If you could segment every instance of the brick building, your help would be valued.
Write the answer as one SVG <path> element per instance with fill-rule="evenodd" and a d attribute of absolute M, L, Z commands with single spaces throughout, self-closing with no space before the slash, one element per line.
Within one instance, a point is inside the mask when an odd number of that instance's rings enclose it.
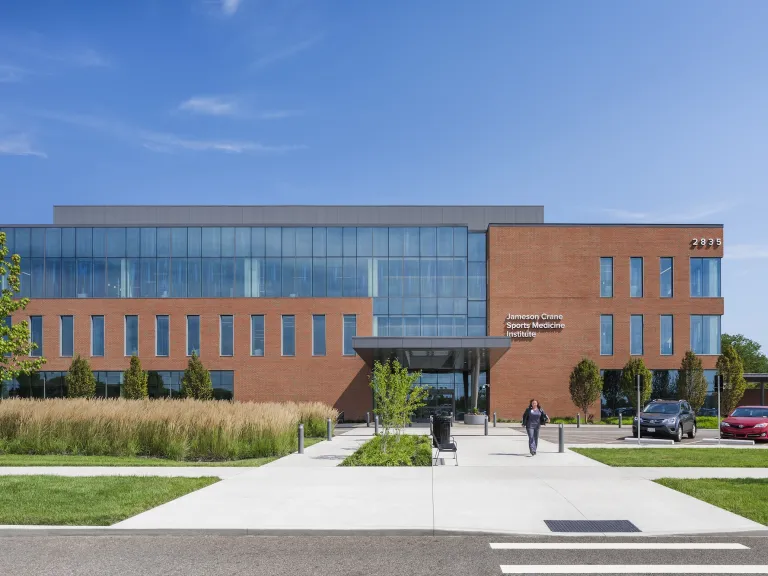
<path fill-rule="evenodd" d="M 87 356 L 98 379 L 98 396 L 117 397 L 131 354 L 137 354 L 150 374 L 150 395 L 176 396 L 187 360 L 194 350 L 211 372 L 217 397 L 248 401 L 319 400 L 336 406 L 350 419 L 360 419 L 371 408 L 370 367 L 375 360 L 394 356 L 413 369 L 422 369 L 422 384 L 431 387 L 429 411 L 448 406 L 460 417 L 472 403 L 473 381 L 478 383 L 478 407 L 503 417 L 518 417 L 531 397 L 538 397 L 551 415 L 576 414 L 568 393 L 568 374 L 582 357 L 591 357 L 609 376 L 633 356 L 643 356 L 659 391 L 672 383 L 686 349 L 701 355 L 710 381 L 720 349 L 720 319 L 724 311 L 720 275 L 724 233 L 721 225 L 586 225 L 545 223 L 542 206 L 56 206 L 52 225 L 3 226 L 9 249 L 22 257 L 22 295 L 33 299 L 24 313 L 10 320 L 29 319 L 36 352 L 48 360 L 40 373 L 3 384 L 3 396 L 50 397 L 64 395 L 63 377 L 74 355 Z M 604 398 L 605 408 L 616 408 L 622 399 Z"/>

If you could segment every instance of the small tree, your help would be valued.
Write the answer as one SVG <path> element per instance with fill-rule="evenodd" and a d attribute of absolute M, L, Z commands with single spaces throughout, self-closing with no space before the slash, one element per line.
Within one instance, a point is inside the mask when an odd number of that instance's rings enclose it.
<path fill-rule="evenodd" d="M 573 370 L 570 376 L 570 384 L 569 388 L 572 401 L 584 414 L 585 419 L 588 419 L 588 411 L 589 407 L 600 398 L 603 387 L 603 380 L 600 375 L 598 367 L 591 359 L 583 358 L 576 366 Z"/>
<path fill-rule="evenodd" d="M 69 398 L 91 398 L 95 396 L 96 388 L 96 381 L 88 360 L 83 358 L 78 354 L 73 360 L 65 377 L 65 381 L 67 385 L 67 394 Z"/>
<path fill-rule="evenodd" d="M 384 435 L 381 447 L 386 451 L 386 441 L 393 428 L 399 434 L 400 430 L 406 426 L 414 412 L 423 405 L 428 391 L 422 387 L 414 386 L 420 377 L 422 372 L 409 373 L 396 359 L 382 363 L 376 360 L 370 382 L 373 391 L 375 406 L 374 413 L 380 417 Z"/>
<path fill-rule="evenodd" d="M 693 352 L 689 350 L 685 354 L 679 370 L 677 383 L 678 397 L 679 399 L 688 401 L 695 414 L 703 405 L 706 399 L 708 385 L 705 377 L 702 363 L 700 358 Z"/>
<path fill-rule="evenodd" d="M 204 366 L 194 351 L 189 360 L 187 369 L 185 371 L 181 383 L 181 396 L 188 398 L 192 398 L 202 400 L 209 400 L 213 399 L 213 389 L 209 371 Z"/>
<path fill-rule="evenodd" d="M 142 399 L 148 397 L 148 374 L 141 369 L 141 364 L 139 359 L 136 355 L 132 355 L 129 369 L 124 372 L 123 381 L 123 394 L 126 399 Z"/>
<path fill-rule="evenodd" d="M 621 381 L 621 387 L 623 392 L 635 410 L 641 409 L 650 398 L 652 390 L 652 373 L 645 365 L 642 358 L 634 358 L 629 360 L 622 370 Z M 636 376 L 639 374 L 643 376 L 643 381 L 641 391 L 641 402 L 642 406 L 638 409 L 637 402 L 637 391 Z"/>
<path fill-rule="evenodd" d="M 9 251 L 6 245 L 6 233 L 0 231 L 0 383 L 11 380 L 22 374 L 30 374 L 38 370 L 45 362 L 44 358 L 28 358 L 31 352 L 37 345 L 31 342 L 29 324 L 24 320 L 11 325 L 11 317 L 14 313 L 25 309 L 29 302 L 28 298 L 15 299 L 15 295 L 21 290 L 21 277 L 20 256 L 15 254 L 7 258 Z"/>
<path fill-rule="evenodd" d="M 724 414 L 730 414 L 732 410 L 736 408 L 742 398 L 747 387 L 747 384 L 743 376 L 743 366 L 741 358 L 735 348 L 729 344 L 725 344 L 716 365 L 718 373 L 723 376 L 723 389 L 721 399 L 721 408 Z"/>

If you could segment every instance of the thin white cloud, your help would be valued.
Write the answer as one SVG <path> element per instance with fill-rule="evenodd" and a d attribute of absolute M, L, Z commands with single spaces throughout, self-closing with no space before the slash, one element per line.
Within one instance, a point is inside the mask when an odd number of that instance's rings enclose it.
<path fill-rule="evenodd" d="M 678 223 L 699 222 L 722 213 L 731 208 L 732 204 L 721 203 L 702 206 L 689 211 L 675 213 L 673 212 L 658 213 L 646 212 L 639 212 L 622 209 L 610 208 L 603 208 L 600 211 L 616 219 L 626 221 L 644 223 Z"/>
<path fill-rule="evenodd" d="M 179 104 L 178 110 L 196 114 L 210 115 L 215 116 L 234 116 L 240 114 L 240 107 L 236 101 L 222 96 L 195 96 Z"/>
<path fill-rule="evenodd" d="M 231 16 L 235 14 L 239 8 L 242 0 L 221 0 L 221 9 L 224 15 Z"/>
<path fill-rule="evenodd" d="M 0 83 L 18 83 L 23 81 L 25 77 L 31 74 L 29 70 L 16 66 L 4 64 L 0 64 Z"/>
<path fill-rule="evenodd" d="M 726 245 L 724 248 L 724 257 L 729 260 L 741 260 L 764 259 L 768 259 L 768 244 L 764 245 L 754 244 L 735 244 L 733 245 Z"/>
<path fill-rule="evenodd" d="M 89 115 L 71 114 L 46 111 L 34 112 L 36 116 L 104 133 L 132 144 L 138 143 L 145 148 L 157 152 L 171 153 L 182 151 L 209 152 L 220 152 L 234 154 L 282 154 L 307 148 L 303 145 L 271 145 L 249 140 L 209 139 L 185 136 L 169 133 L 151 131 L 133 127 L 121 122 Z"/>
<path fill-rule="evenodd" d="M 303 41 L 273 52 L 265 54 L 258 58 L 253 64 L 253 68 L 260 69 L 295 56 L 309 49 L 319 42 L 322 37 L 318 35 Z"/>
<path fill-rule="evenodd" d="M 52 40 L 40 34 L 30 33 L 1 33 L 0 38 L 0 51 L 12 57 L 15 65 L 19 63 L 29 69 L 46 72 L 54 72 L 53 67 L 64 68 L 98 68 L 111 66 L 111 62 L 105 55 L 93 48 L 84 45 L 79 41 L 72 42 Z"/>
<path fill-rule="evenodd" d="M 303 111 L 299 110 L 272 110 L 270 111 L 264 111 L 259 113 L 257 118 L 264 120 L 272 120 L 281 119 L 303 115 Z"/>
<path fill-rule="evenodd" d="M 27 134 L 22 133 L 20 134 L 13 134 L 4 136 L 0 136 L 0 155 L 23 156 L 33 156 L 47 159 L 47 155 L 42 151 L 35 149 L 30 138 Z"/>

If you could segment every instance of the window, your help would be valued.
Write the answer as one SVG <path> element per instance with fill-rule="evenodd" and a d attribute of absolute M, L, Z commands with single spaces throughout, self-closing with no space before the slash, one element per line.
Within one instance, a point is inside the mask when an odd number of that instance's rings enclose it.
<path fill-rule="evenodd" d="M 264 356 L 265 352 L 265 332 L 264 315 L 251 315 L 251 356 Z"/>
<path fill-rule="evenodd" d="M 721 258 L 691 258 L 691 297 L 721 297 Z"/>
<path fill-rule="evenodd" d="M 661 335 L 660 350 L 661 355 L 673 355 L 673 315 L 662 315 L 660 318 L 660 331 Z"/>
<path fill-rule="evenodd" d="M 613 355 L 613 315 L 601 315 L 600 320 L 600 355 Z"/>
<path fill-rule="evenodd" d="M 312 347 L 312 352 L 313 356 L 326 356 L 326 320 L 324 315 L 313 315 Z"/>
<path fill-rule="evenodd" d="M 91 316 L 91 356 L 98 357 L 103 357 L 105 348 L 104 316 Z"/>
<path fill-rule="evenodd" d="M 630 260 L 630 296 L 639 298 L 643 297 L 643 259 L 640 257 L 632 257 Z"/>
<path fill-rule="evenodd" d="M 30 336 L 31 342 L 36 346 L 30 351 L 30 356 L 37 357 L 43 357 L 43 320 L 42 316 L 32 316 L 30 319 Z"/>
<path fill-rule="evenodd" d="M 718 315 L 691 315 L 691 348 L 694 353 L 701 355 L 719 355 L 721 352 L 721 317 Z"/>
<path fill-rule="evenodd" d="M 662 257 L 660 260 L 660 298 L 673 298 L 673 258 L 669 257 Z"/>
<path fill-rule="evenodd" d="M 356 335 L 356 315 L 343 315 L 343 355 L 356 355 L 352 344 L 352 340 Z"/>
<path fill-rule="evenodd" d="M 609 257 L 600 257 L 600 296 L 608 298 L 613 297 L 613 258 Z"/>
<path fill-rule="evenodd" d="M 220 356 L 233 356 L 234 350 L 234 334 L 233 315 L 222 315 L 220 318 Z"/>
<path fill-rule="evenodd" d="M 60 316 L 60 355 L 63 357 L 72 357 L 74 350 L 74 329 L 73 316 Z"/>
<path fill-rule="evenodd" d="M 200 352 L 200 317 L 196 315 L 187 316 L 187 340 L 186 349 L 187 356 L 191 356 L 193 353 L 199 356 Z"/>
<path fill-rule="evenodd" d="M 284 315 L 282 318 L 282 356 L 295 356 L 295 316 L 291 315 Z"/>
<path fill-rule="evenodd" d="M 643 355 L 643 315 L 631 315 L 630 324 L 630 355 Z"/>
<path fill-rule="evenodd" d="M 138 355 L 138 329 L 139 320 L 137 315 L 130 315 L 125 317 L 125 355 L 127 356 Z"/>
<path fill-rule="evenodd" d="M 169 316 L 165 315 L 158 315 L 156 318 L 156 356 L 169 356 Z"/>

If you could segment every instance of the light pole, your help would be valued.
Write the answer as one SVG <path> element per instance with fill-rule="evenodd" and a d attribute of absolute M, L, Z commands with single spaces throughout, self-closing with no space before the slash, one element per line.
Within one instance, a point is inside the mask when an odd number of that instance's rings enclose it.
<path fill-rule="evenodd" d="M 719 446 L 721 442 L 721 391 L 723 387 L 723 374 L 717 374 L 714 379 L 714 383 L 717 390 L 717 419 L 718 441 Z"/>
<path fill-rule="evenodd" d="M 641 403 L 641 389 L 643 382 L 643 374 L 636 374 L 635 378 L 636 382 L 637 390 L 637 433 L 638 445 L 640 445 L 641 433 L 641 412 L 642 408 Z"/>

